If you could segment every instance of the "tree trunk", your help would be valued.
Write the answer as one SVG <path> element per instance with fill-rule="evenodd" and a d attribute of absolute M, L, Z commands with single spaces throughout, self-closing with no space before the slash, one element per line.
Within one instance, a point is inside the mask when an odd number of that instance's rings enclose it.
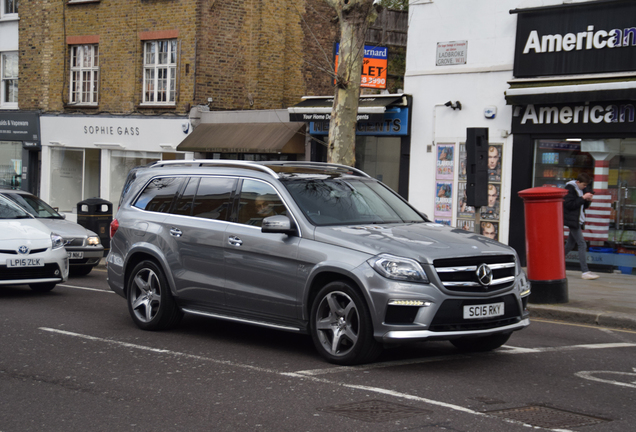
<path fill-rule="evenodd" d="M 355 166 L 355 147 L 357 116 L 359 101 L 362 68 L 363 64 L 365 36 L 368 28 L 376 19 L 379 6 L 374 5 L 374 0 L 324 0 L 337 11 L 340 23 L 341 35 L 334 101 L 330 121 L 328 144 L 328 162 L 351 166 Z"/>

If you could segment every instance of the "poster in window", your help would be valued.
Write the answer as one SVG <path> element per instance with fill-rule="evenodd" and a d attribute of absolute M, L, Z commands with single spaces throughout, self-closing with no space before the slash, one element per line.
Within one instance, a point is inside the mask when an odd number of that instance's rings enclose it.
<path fill-rule="evenodd" d="M 467 160 L 466 145 L 464 144 L 460 144 L 459 147 L 459 165 L 458 180 L 461 181 L 466 181 L 467 179 L 466 168 L 467 170 Z"/>
<path fill-rule="evenodd" d="M 443 216 L 448 217 L 452 216 L 452 189 L 453 183 L 449 181 L 438 181 L 436 184 L 435 211 L 435 216 Z"/>
<path fill-rule="evenodd" d="M 480 233 L 485 236 L 494 240 L 498 240 L 499 232 L 499 222 L 482 221 L 480 228 Z"/>
<path fill-rule="evenodd" d="M 474 218 L 475 214 L 475 208 L 467 205 L 466 182 L 458 182 L 458 199 L 457 218 Z"/>
<path fill-rule="evenodd" d="M 440 144 L 437 148 L 437 156 L 436 179 L 443 179 L 452 180 L 454 176 L 454 144 Z"/>
<path fill-rule="evenodd" d="M 448 226 L 451 226 L 451 220 L 449 219 L 437 219 L 436 217 L 435 222 L 435 223 L 444 225 Z"/>
<path fill-rule="evenodd" d="M 502 158 L 502 144 L 490 144 L 488 150 L 488 178 L 490 183 L 495 182 L 501 182 L 501 176 L 502 168 L 501 170 Z"/>
<path fill-rule="evenodd" d="M 481 219 L 488 220 L 499 220 L 500 206 L 500 190 L 501 186 L 498 184 L 489 183 L 488 188 L 488 202 L 487 206 L 481 207 Z"/>
<path fill-rule="evenodd" d="M 457 219 L 456 226 L 461 229 L 466 230 L 464 231 L 474 232 L 474 225 L 475 221 L 474 220 L 466 219 Z"/>

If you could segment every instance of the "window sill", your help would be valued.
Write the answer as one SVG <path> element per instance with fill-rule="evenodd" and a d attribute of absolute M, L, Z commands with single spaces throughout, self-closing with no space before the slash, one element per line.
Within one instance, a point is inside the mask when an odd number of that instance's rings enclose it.
<path fill-rule="evenodd" d="M 19 21 L 19 17 L 18 14 L 13 14 L 9 15 L 5 15 L 1 17 L 0 18 L 0 22 Z"/>
<path fill-rule="evenodd" d="M 79 104 L 67 103 L 63 105 L 66 108 L 78 108 L 87 109 L 85 108 L 95 109 L 99 108 L 99 105 L 97 104 Z"/>
<path fill-rule="evenodd" d="M 81 4 L 90 3 L 98 3 L 102 0 L 68 0 L 67 3 L 69 5 Z"/>
<path fill-rule="evenodd" d="M 19 109 L 17 104 L 13 105 L 5 104 L 7 105 L 0 105 L 0 110 L 17 110 Z"/>
<path fill-rule="evenodd" d="M 149 108 L 154 109 L 174 109 L 176 108 L 176 104 L 162 104 L 148 103 L 138 104 L 138 108 L 141 109 Z"/>

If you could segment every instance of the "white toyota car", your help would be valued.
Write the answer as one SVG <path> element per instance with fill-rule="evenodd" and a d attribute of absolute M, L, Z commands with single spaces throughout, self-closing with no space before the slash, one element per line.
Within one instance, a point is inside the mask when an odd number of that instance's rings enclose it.
<path fill-rule="evenodd" d="M 52 290 L 57 284 L 68 280 L 69 264 L 67 253 L 64 247 L 62 237 L 54 233 L 42 223 L 21 208 L 4 197 L 0 196 L 0 285 L 19 285 L 28 284 L 33 291 L 46 292 Z"/>

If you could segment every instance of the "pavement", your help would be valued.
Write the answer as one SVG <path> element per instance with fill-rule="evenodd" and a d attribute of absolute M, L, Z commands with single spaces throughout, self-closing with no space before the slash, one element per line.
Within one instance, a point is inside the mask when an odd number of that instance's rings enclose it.
<path fill-rule="evenodd" d="M 531 302 L 527 305 L 531 318 L 537 318 L 623 329 L 636 330 L 636 275 L 596 272 L 600 277 L 595 280 L 582 280 L 580 271 L 565 270 L 568 281 L 568 299 L 567 303 L 551 304 L 535 304 Z M 105 268 L 107 259 L 103 258 L 98 266 Z"/>
<path fill-rule="evenodd" d="M 535 318 L 548 319 L 607 327 L 636 330 L 636 276 L 632 275 L 596 272 L 600 277 L 595 280 L 582 280 L 580 271 L 565 270 L 568 281 L 568 303 L 552 304 L 527 304 L 531 319 Z"/>

